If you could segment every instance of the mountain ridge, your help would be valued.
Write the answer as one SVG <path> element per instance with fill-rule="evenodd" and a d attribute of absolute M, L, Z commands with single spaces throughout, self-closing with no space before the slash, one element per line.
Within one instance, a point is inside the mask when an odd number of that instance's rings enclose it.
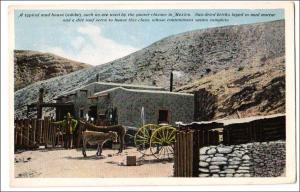
<path fill-rule="evenodd" d="M 89 67 L 91 65 L 80 62 L 75 61 L 50 53 L 45 53 L 37 51 L 29 50 L 14 50 L 14 69 L 15 87 L 15 91 L 23 88 L 27 86 L 32 83 L 43 80 L 49 79 L 54 77 L 63 75 L 85 68 Z"/>
<path fill-rule="evenodd" d="M 36 101 L 38 90 L 41 86 L 48 90 L 45 100 L 50 102 L 59 92 L 68 91 L 91 82 L 95 81 L 96 75 L 99 74 L 100 81 L 122 83 L 150 85 L 155 85 L 169 88 L 169 78 L 171 70 L 175 70 L 174 83 L 174 89 L 187 85 L 205 77 L 210 76 L 224 70 L 232 68 L 236 69 L 241 68 L 247 69 L 253 63 L 258 63 L 280 57 L 285 56 L 284 37 L 284 20 L 252 24 L 228 26 L 196 30 L 186 32 L 164 38 L 159 41 L 155 42 L 147 47 L 124 57 L 108 63 L 90 68 L 84 69 L 62 76 L 35 83 L 21 90 L 15 92 L 15 104 L 16 116 L 23 116 L 25 112 L 24 106 L 29 103 Z"/>

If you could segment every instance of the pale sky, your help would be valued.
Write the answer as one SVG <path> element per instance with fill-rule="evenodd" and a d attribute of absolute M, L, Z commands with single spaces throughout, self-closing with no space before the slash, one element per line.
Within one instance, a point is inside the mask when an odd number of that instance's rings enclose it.
<path fill-rule="evenodd" d="M 83 10 L 62 10 L 58 11 L 48 10 L 39 11 L 25 10 L 19 10 L 15 11 L 15 49 L 30 50 L 53 53 L 67 58 L 93 65 L 103 64 L 125 56 L 143 48 L 165 37 L 176 34 L 193 30 L 230 25 L 236 25 L 261 22 L 284 19 L 284 11 L 281 9 L 265 10 L 259 10 L 254 10 L 162 10 Z M 59 13 L 79 13 L 83 15 L 85 13 L 123 13 L 128 14 L 129 12 L 140 13 L 172 13 L 173 15 L 177 12 L 182 13 L 190 13 L 194 19 L 199 18 L 199 16 L 195 16 L 196 13 L 201 14 L 216 12 L 221 13 L 271 13 L 275 16 L 236 17 L 232 16 L 218 18 L 228 18 L 229 22 L 100 22 L 102 21 L 89 23 L 84 22 L 70 23 L 62 22 L 62 17 L 25 17 L 24 13 L 39 13 L 37 12 L 46 14 L 50 12 Z M 210 19 L 216 17 L 208 16 L 200 18 Z M 150 19 L 159 17 L 146 17 Z M 21 12 L 24 15 L 20 16 Z"/>

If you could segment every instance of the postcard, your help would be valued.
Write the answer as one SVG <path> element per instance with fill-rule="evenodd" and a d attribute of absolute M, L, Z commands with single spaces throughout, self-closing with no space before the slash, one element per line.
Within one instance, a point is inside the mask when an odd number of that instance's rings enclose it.
<path fill-rule="evenodd" d="M 11 81 L 10 91 L 13 107 L 10 111 L 10 151 L 11 187 L 86 186 L 144 186 L 222 184 L 269 184 L 292 183 L 296 181 L 295 121 L 294 5 L 290 2 L 218 2 L 211 3 L 194 2 L 95 2 L 91 4 L 48 4 L 10 5 L 8 14 L 9 26 Z"/>

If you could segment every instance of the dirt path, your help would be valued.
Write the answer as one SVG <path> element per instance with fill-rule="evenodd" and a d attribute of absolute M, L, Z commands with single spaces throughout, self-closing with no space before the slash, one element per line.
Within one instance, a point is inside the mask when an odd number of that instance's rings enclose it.
<path fill-rule="evenodd" d="M 15 177 L 39 177 L 43 178 L 52 177 L 97 177 L 104 178 L 121 177 L 125 178 L 130 177 L 171 177 L 173 174 L 173 162 L 162 161 L 158 161 L 153 158 L 149 158 L 143 161 L 138 161 L 142 165 L 134 166 L 127 166 L 121 165 L 127 155 L 135 155 L 140 158 L 141 154 L 134 148 L 126 149 L 121 155 L 117 155 L 117 150 L 104 149 L 103 152 L 104 157 L 95 157 L 96 150 L 92 149 L 87 152 L 88 157 L 84 158 L 82 155 L 81 150 L 74 149 L 70 150 L 61 149 L 57 150 L 46 150 L 26 151 L 15 155 Z"/>

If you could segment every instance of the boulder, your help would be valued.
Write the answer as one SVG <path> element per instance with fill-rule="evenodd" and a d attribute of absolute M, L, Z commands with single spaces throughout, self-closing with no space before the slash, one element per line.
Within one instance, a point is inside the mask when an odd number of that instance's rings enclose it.
<path fill-rule="evenodd" d="M 244 175 L 239 173 L 237 173 L 233 175 L 235 176 L 233 177 L 243 177 Z"/>
<path fill-rule="evenodd" d="M 205 173 L 209 173 L 209 169 L 205 168 L 199 168 L 199 171 Z"/>
<path fill-rule="evenodd" d="M 204 161 L 210 156 L 207 155 L 200 155 L 200 160 Z"/>
<path fill-rule="evenodd" d="M 249 173 L 249 170 L 237 170 L 236 173 Z"/>
<path fill-rule="evenodd" d="M 225 161 L 215 161 L 210 163 L 212 165 L 227 165 L 227 162 Z"/>
<path fill-rule="evenodd" d="M 210 170 L 210 173 L 216 173 L 220 172 L 220 169 L 214 169 Z"/>
<path fill-rule="evenodd" d="M 219 166 L 213 165 L 211 166 L 209 166 L 210 171 L 212 169 L 219 169 Z"/>
<path fill-rule="evenodd" d="M 208 147 L 202 147 L 199 152 L 200 152 L 200 155 L 205 155 L 206 153 L 210 148 Z"/>
<path fill-rule="evenodd" d="M 199 164 L 200 167 L 208 167 L 209 165 L 210 164 L 204 161 L 200 161 Z"/>
<path fill-rule="evenodd" d="M 207 153 L 207 154 L 212 155 L 216 153 L 217 152 L 215 148 L 212 148 L 208 150 Z"/>
<path fill-rule="evenodd" d="M 240 165 L 239 170 L 250 170 L 250 167 L 242 166 L 241 167 Z"/>
<path fill-rule="evenodd" d="M 227 154 L 232 152 L 232 148 L 230 147 L 217 147 L 218 152 L 223 154 Z"/>
<path fill-rule="evenodd" d="M 205 174 L 201 173 L 200 175 L 199 173 L 199 177 L 209 177 L 211 175 L 209 174 Z"/>
<path fill-rule="evenodd" d="M 241 161 L 233 161 L 229 162 L 229 165 L 237 165 L 241 164 Z"/>
<path fill-rule="evenodd" d="M 225 155 L 223 154 L 218 154 L 218 153 L 214 155 L 217 157 L 223 157 Z"/>
<path fill-rule="evenodd" d="M 230 165 L 229 164 L 228 169 L 235 169 L 239 167 L 238 165 Z"/>
<path fill-rule="evenodd" d="M 225 173 L 232 174 L 236 172 L 234 169 L 227 169 L 223 172 Z"/>
<path fill-rule="evenodd" d="M 213 157 L 211 161 L 213 162 L 216 161 L 220 162 L 225 161 L 227 161 L 227 158 L 225 157 Z"/>
<path fill-rule="evenodd" d="M 250 160 L 251 158 L 250 159 L 249 155 L 245 155 L 241 158 L 244 160 Z"/>

